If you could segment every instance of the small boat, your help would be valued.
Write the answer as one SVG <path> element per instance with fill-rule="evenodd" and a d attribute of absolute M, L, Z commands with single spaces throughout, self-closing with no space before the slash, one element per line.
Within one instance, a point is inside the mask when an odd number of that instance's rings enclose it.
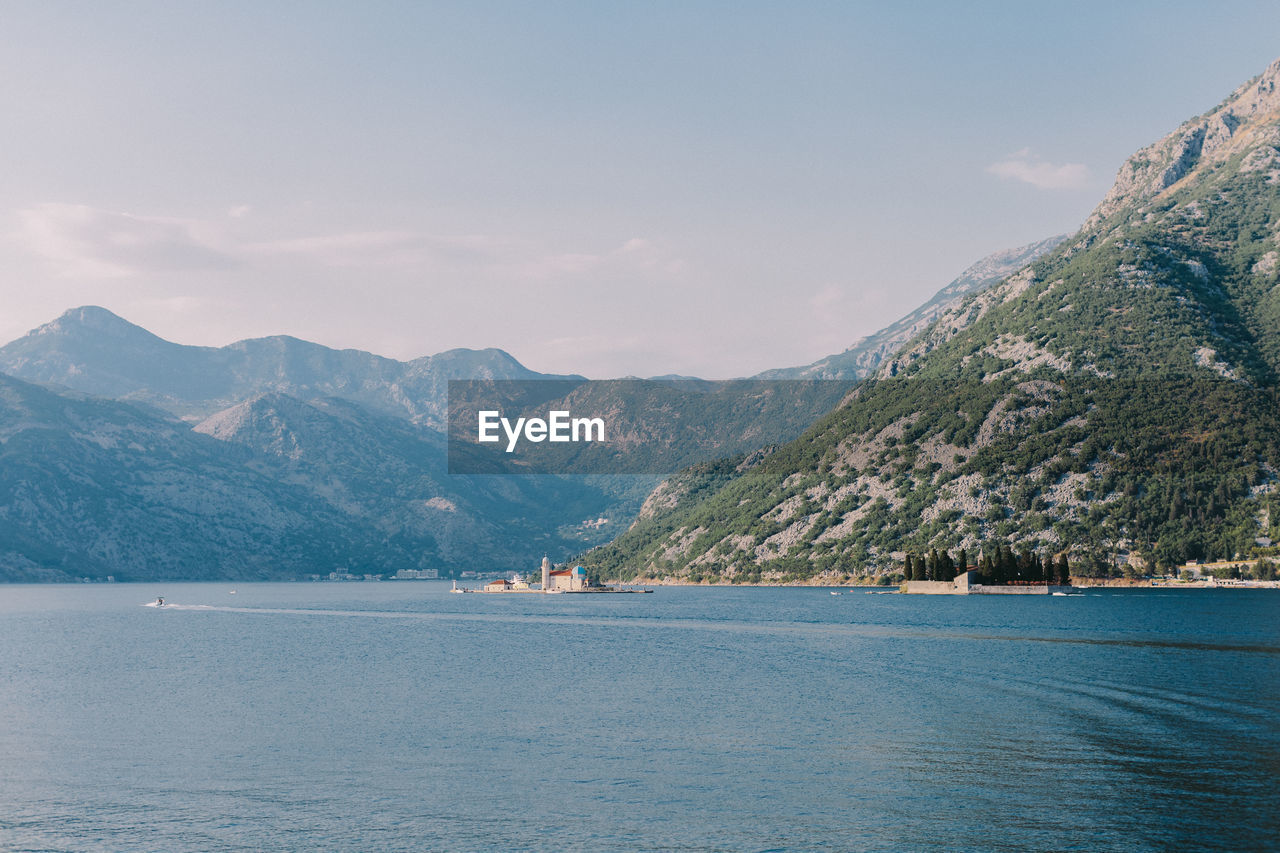
<path fill-rule="evenodd" d="M 841 595 L 841 592 L 837 591 L 832 591 L 829 593 L 833 596 L 837 596 Z"/>

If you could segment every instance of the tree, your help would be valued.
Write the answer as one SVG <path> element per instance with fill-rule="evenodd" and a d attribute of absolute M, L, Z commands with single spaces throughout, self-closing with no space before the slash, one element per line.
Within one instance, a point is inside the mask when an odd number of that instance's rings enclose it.
<path fill-rule="evenodd" d="M 1016 576 L 1018 580 L 1026 582 L 1035 582 L 1037 573 L 1037 560 L 1034 553 L 1025 548 L 1023 548 L 1018 555 L 1017 562 L 1017 572 Z"/>
<path fill-rule="evenodd" d="M 945 550 L 940 553 L 940 567 L 938 573 L 938 579 L 944 581 L 952 581 L 956 578 L 955 566 L 948 551 Z"/>
<path fill-rule="evenodd" d="M 996 570 L 999 584 L 1006 584 L 1017 577 L 1017 562 L 1011 547 L 1001 544 L 997 549 L 997 561 Z"/>
<path fill-rule="evenodd" d="M 924 580 L 926 577 L 926 571 L 925 558 L 918 556 L 914 559 L 912 579 L 915 580 Z"/>

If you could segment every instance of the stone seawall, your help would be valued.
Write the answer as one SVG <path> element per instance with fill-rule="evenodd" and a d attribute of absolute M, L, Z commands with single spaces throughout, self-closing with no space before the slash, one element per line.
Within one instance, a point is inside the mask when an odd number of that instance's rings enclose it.
<path fill-rule="evenodd" d="M 1002 586 L 973 584 L 969 586 L 969 594 L 998 595 L 1047 595 L 1050 591 L 1050 587 L 1044 584 L 1009 586 Z"/>
<path fill-rule="evenodd" d="M 906 582 L 904 591 L 911 594 L 942 595 L 966 594 L 967 590 L 958 588 L 953 581 L 934 581 L 912 580 Z"/>

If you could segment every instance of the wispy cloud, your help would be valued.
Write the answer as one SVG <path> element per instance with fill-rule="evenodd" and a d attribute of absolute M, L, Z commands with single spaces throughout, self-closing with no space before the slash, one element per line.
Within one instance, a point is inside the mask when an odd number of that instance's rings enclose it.
<path fill-rule="evenodd" d="M 261 257 L 291 259 L 317 262 L 329 266 L 353 267 L 366 266 L 400 266 L 420 263 L 429 249 L 428 242 L 420 236 L 408 231 L 354 231 L 291 238 L 271 241 L 246 243 L 242 248 L 246 254 Z"/>
<path fill-rule="evenodd" d="M 1092 174 L 1086 165 L 1078 163 L 1055 164 L 1044 160 L 1027 147 L 987 167 L 987 172 L 1002 178 L 1020 181 L 1044 190 L 1066 190 L 1087 188 L 1092 180 Z"/>
<path fill-rule="evenodd" d="M 146 272 L 219 269 L 234 267 L 239 263 L 234 256 L 199 234 L 198 223 L 174 219 L 142 216 L 72 204 L 46 203 L 19 211 L 18 239 L 62 274 L 75 277 L 118 278 Z"/>
<path fill-rule="evenodd" d="M 415 267 L 423 269 L 466 269 L 491 273 L 513 282 L 568 280 L 598 273 L 611 267 L 650 268 L 664 258 L 648 240 L 633 238 L 615 248 L 603 251 L 563 251 L 526 239 L 477 234 L 445 235 L 396 230 L 340 232 L 245 244 L 245 252 L 259 258 L 288 259 L 345 267 Z"/>
<path fill-rule="evenodd" d="M 684 268 L 682 262 L 648 239 L 636 236 L 604 249 L 553 246 L 527 237 L 479 234 L 441 234 L 409 229 L 387 230 L 354 230 L 289 234 L 277 221 L 248 222 L 248 206 L 233 207 L 209 219 L 183 219 L 105 210 L 86 205 L 46 203 L 19 210 L 15 240 L 63 276 L 86 279 L 123 278 L 148 274 L 252 267 L 276 271 L 318 267 L 402 272 L 411 275 L 463 275 L 517 287 L 524 283 L 578 283 L 597 276 L 678 276 Z M 263 239 L 263 230 L 285 234 Z"/>
<path fill-rule="evenodd" d="M 512 274 L 525 278 L 542 281 L 577 278 L 588 275 L 597 275 L 622 269 L 651 271 L 661 266 L 670 266 L 672 262 L 650 241 L 640 238 L 632 238 L 614 248 L 596 252 L 550 252 L 534 250 L 526 253 L 521 257 L 512 257 L 509 269 Z"/>

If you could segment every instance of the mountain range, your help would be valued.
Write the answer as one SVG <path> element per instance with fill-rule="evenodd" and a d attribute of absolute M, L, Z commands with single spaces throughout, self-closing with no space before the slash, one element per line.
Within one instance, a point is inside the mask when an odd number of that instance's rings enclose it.
<path fill-rule="evenodd" d="M 445 434 L 450 379 L 537 381 L 549 389 L 536 400 L 624 413 L 624 439 L 697 419 L 714 421 L 713 434 L 677 458 L 703 460 L 792 439 L 840 400 L 842 384 L 806 383 L 771 386 L 771 406 L 747 407 L 734 385 L 662 376 L 648 382 L 587 383 L 583 377 L 536 373 L 501 350 L 454 350 L 406 362 L 281 336 L 243 341 L 219 348 L 172 344 L 102 308 L 85 305 L 0 348 L 6 393 L 0 400 L 5 429 L 0 436 L 0 580 L 286 578 L 339 571 L 359 574 L 434 567 L 447 576 L 467 569 L 528 568 L 545 553 L 559 559 L 608 540 L 625 528 L 659 478 L 653 475 L 504 477 L 449 474 Z M 912 315 L 845 353 L 849 370 L 776 371 L 776 378 L 855 378 L 881 362 L 909 328 L 990 279 L 989 271 L 1044 251 L 1044 244 L 986 258 Z"/>
<path fill-rule="evenodd" d="M 1080 232 L 997 254 L 972 267 L 901 321 L 811 365 L 763 372 L 756 379 L 860 379 L 856 390 L 781 397 L 789 417 L 722 401 L 712 384 L 696 382 L 682 397 L 664 383 L 587 383 L 583 377 L 538 374 L 500 350 L 455 350 L 407 362 L 277 336 L 217 348 L 184 346 L 163 340 L 99 307 L 76 308 L 0 350 L 0 580 L 286 578 L 331 572 L 384 573 L 400 568 L 517 569 L 586 551 L 592 570 L 606 575 L 770 581 L 892 573 L 908 551 L 1003 544 L 1065 553 L 1088 567 L 1120 559 L 1157 564 L 1258 551 L 1280 536 L 1277 377 L 1280 373 L 1280 76 L 1278 63 L 1209 112 L 1133 156 Z M 605 408 L 658 400 L 673 423 L 695 412 L 714 413 L 723 432 L 675 476 L 494 476 L 449 474 L 445 433 L 450 379 L 545 381 L 560 399 L 588 399 Z"/>
<path fill-rule="evenodd" d="M 452 350 L 404 363 L 358 350 L 337 350 L 287 336 L 243 340 L 220 348 L 189 346 L 168 342 L 100 307 L 86 306 L 75 309 L 0 348 L 0 371 L 27 381 L 154 406 L 194 423 L 262 392 L 275 391 L 301 399 L 339 397 L 422 426 L 443 430 L 447 382 L 451 379 L 583 379 L 536 373 L 502 350 Z"/>

